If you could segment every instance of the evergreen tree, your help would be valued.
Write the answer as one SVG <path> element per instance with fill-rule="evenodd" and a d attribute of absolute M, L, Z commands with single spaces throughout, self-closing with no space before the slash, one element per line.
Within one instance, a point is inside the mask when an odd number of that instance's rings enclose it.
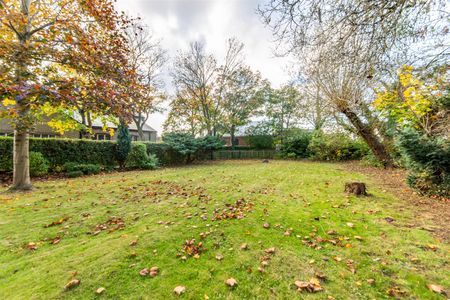
<path fill-rule="evenodd" d="M 131 138 L 128 127 L 125 123 L 121 121 L 118 127 L 117 146 L 117 151 L 116 156 L 119 163 L 120 168 L 123 169 L 125 165 L 126 160 L 130 151 L 131 151 Z"/>

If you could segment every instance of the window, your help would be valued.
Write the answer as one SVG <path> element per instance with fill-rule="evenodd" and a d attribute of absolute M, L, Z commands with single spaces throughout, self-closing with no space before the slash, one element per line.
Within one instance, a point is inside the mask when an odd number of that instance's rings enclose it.
<path fill-rule="evenodd" d="M 57 136 L 53 134 L 33 134 L 33 137 L 36 138 L 54 138 Z"/>
<path fill-rule="evenodd" d="M 98 140 L 109 140 L 111 139 L 109 134 L 105 133 L 98 133 L 95 135 L 95 139 Z"/>
<path fill-rule="evenodd" d="M 239 138 L 235 137 L 234 140 L 234 145 L 237 145 L 235 146 L 239 145 Z"/>
<path fill-rule="evenodd" d="M 134 136 L 133 134 L 132 139 L 134 141 L 138 141 L 138 136 Z"/>

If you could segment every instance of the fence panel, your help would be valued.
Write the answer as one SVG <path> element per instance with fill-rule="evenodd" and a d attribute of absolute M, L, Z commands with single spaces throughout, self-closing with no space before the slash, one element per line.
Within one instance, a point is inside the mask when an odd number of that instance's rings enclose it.
<path fill-rule="evenodd" d="M 240 159 L 271 159 L 274 157 L 275 151 L 273 150 L 218 150 L 213 152 L 213 156 L 212 156 L 214 160 Z"/>

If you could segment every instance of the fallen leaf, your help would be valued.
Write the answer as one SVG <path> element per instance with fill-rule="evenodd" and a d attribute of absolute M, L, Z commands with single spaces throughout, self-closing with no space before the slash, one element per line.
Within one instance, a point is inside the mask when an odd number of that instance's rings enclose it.
<path fill-rule="evenodd" d="M 137 245 L 137 240 L 134 240 L 130 242 L 129 245 L 129 246 L 133 246 Z"/>
<path fill-rule="evenodd" d="M 138 273 L 142 276 L 147 276 L 149 273 L 149 269 L 147 268 L 145 268 L 143 269 Z"/>
<path fill-rule="evenodd" d="M 345 224 L 347 225 L 347 226 L 351 228 L 354 228 L 354 224 L 350 222 L 349 222 Z"/>
<path fill-rule="evenodd" d="M 31 242 L 27 244 L 26 247 L 28 250 L 37 250 L 37 246 L 36 243 L 32 242 Z"/>
<path fill-rule="evenodd" d="M 67 283 L 64 287 L 65 290 L 68 290 L 79 285 L 81 281 L 77 279 L 73 279 Z"/>
<path fill-rule="evenodd" d="M 225 281 L 226 285 L 231 286 L 229 287 L 233 287 L 238 284 L 237 283 L 237 282 L 234 278 L 230 278 Z"/>
<path fill-rule="evenodd" d="M 264 223 L 263 226 L 263 228 L 267 229 L 270 228 L 270 224 L 268 223 Z"/>
<path fill-rule="evenodd" d="M 270 254 L 274 254 L 276 249 L 274 248 L 276 247 L 272 247 L 267 249 L 266 248 L 265 253 Z"/>
<path fill-rule="evenodd" d="M 220 261 L 224 258 L 223 257 L 221 254 L 217 254 L 215 258 L 216 258 L 216 260 Z"/>
<path fill-rule="evenodd" d="M 427 284 L 427 287 L 432 291 L 439 294 L 445 294 L 445 292 L 444 287 L 440 286 L 441 285 L 431 284 Z"/>
<path fill-rule="evenodd" d="M 103 287 L 99 287 L 96 291 L 96 294 L 101 294 L 105 291 L 107 290 Z"/>
<path fill-rule="evenodd" d="M 155 267 L 150 268 L 149 276 L 150 275 L 152 277 L 153 277 L 157 276 L 159 272 L 159 268 L 155 266 Z"/>
<path fill-rule="evenodd" d="M 63 217 L 65 218 L 62 218 L 49 224 L 44 226 L 46 228 L 62 224 L 63 223 L 69 219 L 68 217 Z"/>
<path fill-rule="evenodd" d="M 241 250 L 248 250 L 248 244 L 247 243 L 243 243 L 240 247 Z"/>
<path fill-rule="evenodd" d="M 178 295 L 180 295 L 184 293 L 186 289 L 184 286 L 178 286 L 174 288 L 173 292 Z"/>
<path fill-rule="evenodd" d="M 375 283 L 375 279 L 367 279 L 367 283 L 370 285 L 373 285 Z"/>

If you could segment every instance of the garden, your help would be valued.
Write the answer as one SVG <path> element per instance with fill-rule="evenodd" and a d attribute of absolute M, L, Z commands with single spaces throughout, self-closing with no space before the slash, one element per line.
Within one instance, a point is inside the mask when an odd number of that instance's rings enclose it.
<path fill-rule="evenodd" d="M 34 190 L 28 193 L 0 195 L 0 226 L 1 246 L 0 294 L 6 299 L 100 298 L 111 299 L 131 298 L 152 299 L 170 298 L 197 299 L 291 298 L 326 299 L 397 298 L 442 299 L 443 288 L 449 286 L 448 255 L 448 226 L 429 217 L 429 203 L 419 205 L 428 199 L 416 196 L 404 186 L 389 187 L 385 184 L 399 176 L 399 170 L 381 178 L 354 167 L 356 163 L 333 163 L 271 160 L 267 163 L 256 160 L 210 162 L 186 167 L 174 167 L 151 171 L 116 172 L 72 179 L 36 180 Z M 367 184 L 369 195 L 359 197 L 344 193 L 344 184 L 350 181 L 361 181 Z M 397 189 L 406 189 L 405 195 L 398 194 Z"/>

